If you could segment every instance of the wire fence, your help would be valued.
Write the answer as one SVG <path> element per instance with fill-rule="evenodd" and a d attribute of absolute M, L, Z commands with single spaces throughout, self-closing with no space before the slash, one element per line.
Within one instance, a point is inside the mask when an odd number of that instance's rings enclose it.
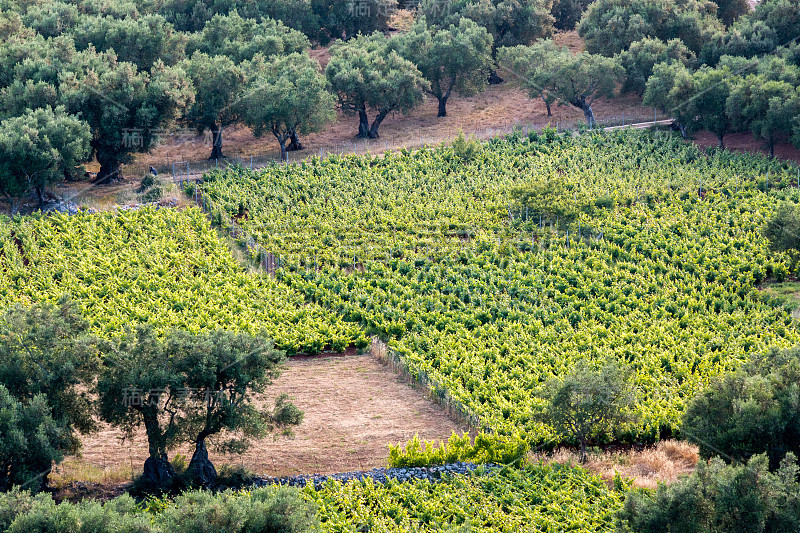
<path fill-rule="evenodd" d="M 237 225 L 237 218 L 228 214 L 226 210 L 216 205 L 212 199 L 205 194 L 200 186 L 202 179 L 194 178 L 179 181 L 180 186 L 198 208 L 202 209 L 210 218 L 213 224 L 217 225 L 227 234 L 246 250 L 250 258 L 254 260 L 257 266 L 273 277 L 276 275 L 277 270 L 284 266 L 281 256 L 266 250 L 249 234 L 243 229 L 241 222 Z"/>
<path fill-rule="evenodd" d="M 455 126 L 451 128 L 428 133 L 423 132 L 418 135 L 397 135 L 389 133 L 375 139 L 354 139 L 298 151 L 288 152 L 288 163 L 299 163 L 315 156 L 322 159 L 331 156 L 377 154 L 405 149 L 410 150 L 452 142 L 460 133 L 482 141 L 515 133 L 526 135 L 534 131 L 540 133 L 549 126 L 560 132 L 571 130 L 578 130 L 586 126 L 586 120 L 578 118 L 561 119 L 553 117 L 541 122 L 517 121 L 501 126 L 465 131 Z M 173 181 L 184 181 L 218 168 L 237 167 L 256 169 L 284 163 L 276 151 L 269 151 L 255 155 L 186 161 L 167 161 L 152 166 L 159 175 L 170 175 Z M 627 127 L 646 127 L 666 124 L 672 121 L 654 110 L 643 109 L 634 113 L 622 113 L 610 115 L 595 115 L 596 129 L 617 129 Z M 149 170 L 149 166 L 140 165 L 128 167 L 131 175 L 145 175 Z"/>

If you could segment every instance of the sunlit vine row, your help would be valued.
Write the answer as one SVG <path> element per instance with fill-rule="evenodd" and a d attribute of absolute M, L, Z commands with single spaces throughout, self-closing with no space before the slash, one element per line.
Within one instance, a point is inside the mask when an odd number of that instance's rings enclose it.
<path fill-rule="evenodd" d="M 67 293 L 77 300 L 97 333 L 107 336 L 119 335 L 125 328 L 147 320 L 159 329 L 180 328 L 193 331 L 221 328 L 253 332 L 264 330 L 286 351 L 316 353 L 326 348 L 341 350 L 351 344 L 366 345 L 366 340 L 358 325 L 345 323 L 318 305 L 307 303 L 302 294 L 262 273 L 244 271 L 199 210 L 143 209 L 117 213 L 42 216 L 0 221 L 0 306 L 56 299 Z"/>

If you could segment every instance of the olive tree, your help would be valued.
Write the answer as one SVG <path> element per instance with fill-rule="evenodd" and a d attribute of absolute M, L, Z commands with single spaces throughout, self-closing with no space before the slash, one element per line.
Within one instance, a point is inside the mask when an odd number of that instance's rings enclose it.
<path fill-rule="evenodd" d="M 88 125 L 74 116 L 67 114 L 63 107 L 52 108 L 48 107 L 28 111 L 20 116 L 6 119 L 0 122 L 0 193 L 9 200 L 12 214 L 17 213 L 21 199 L 34 190 L 42 203 L 44 188 L 67 177 L 76 175 L 80 164 L 87 160 L 90 152 L 91 133 Z"/>
<path fill-rule="evenodd" d="M 412 27 L 410 31 L 398 40 L 400 53 L 415 64 L 426 80 L 425 91 L 438 100 L 438 117 L 446 117 L 446 104 L 454 91 L 461 96 L 471 96 L 485 90 L 487 76 L 492 66 L 492 37 L 485 29 L 469 19 L 462 19 L 456 24 L 443 29 L 428 26 L 424 18 L 420 18 Z"/>
<path fill-rule="evenodd" d="M 192 82 L 195 92 L 194 104 L 185 111 L 184 119 L 200 133 L 209 129 L 212 135 L 212 148 L 209 159 L 219 159 L 225 157 L 222 152 L 222 142 L 223 128 L 240 121 L 238 101 L 244 91 L 247 77 L 244 69 L 226 56 L 213 56 L 197 51 L 181 65 Z"/>
<path fill-rule="evenodd" d="M 168 67 L 159 62 L 148 72 L 139 71 L 134 64 L 117 61 L 114 54 L 89 54 L 73 69 L 62 74 L 60 88 L 67 110 L 88 123 L 92 132 L 91 148 L 101 166 L 97 178 L 101 181 L 113 178 L 121 178 L 121 165 L 132 161 L 132 153 L 149 151 L 159 138 L 159 133 L 176 121 L 180 111 L 192 105 L 194 98 L 194 90 L 184 71 L 177 67 Z"/>
<path fill-rule="evenodd" d="M 734 128 L 741 130 L 749 129 L 757 139 L 766 141 L 770 156 L 774 158 L 774 149 L 776 142 L 789 140 L 793 134 L 797 117 L 800 116 L 800 98 L 795 85 L 781 80 L 769 80 L 766 76 L 753 74 L 743 78 L 733 85 L 726 104 L 726 110 Z"/>
<path fill-rule="evenodd" d="M 648 78 L 645 89 L 643 101 L 645 105 L 657 108 L 673 117 L 684 138 L 696 125 L 693 108 L 690 104 L 694 91 L 694 86 L 691 74 L 683 64 L 677 61 L 654 64 L 652 75 Z"/>
<path fill-rule="evenodd" d="M 78 50 L 84 50 L 91 47 L 99 51 L 114 51 L 119 61 L 134 63 L 141 70 L 149 70 L 159 61 L 173 65 L 182 58 L 185 46 L 184 34 L 174 31 L 172 26 L 161 15 L 149 14 L 144 16 L 119 18 L 108 16 L 82 16 L 69 34 L 73 39 Z"/>
<path fill-rule="evenodd" d="M 557 73 L 558 59 L 560 55 L 560 50 L 554 42 L 548 39 L 535 43 L 530 46 L 519 46 L 500 49 L 498 56 L 498 63 L 503 70 L 511 75 L 513 82 L 526 90 L 530 98 L 541 98 L 546 107 L 548 117 L 552 116 L 551 105 L 556 102 L 555 80 Z"/>
<path fill-rule="evenodd" d="M 611 56 L 626 50 L 632 43 L 648 37 L 662 40 L 679 39 L 696 55 L 715 31 L 722 31 L 722 23 L 715 17 L 716 4 L 703 0 L 666 0 L 656 3 L 645 0 L 598 0 L 589 5 L 578 27 L 578 33 L 584 40 L 588 52 Z"/>
<path fill-rule="evenodd" d="M 75 303 L 65 297 L 55 304 L 43 303 L 29 307 L 15 306 L 7 310 L 0 321 L 0 412 L 6 414 L 0 416 L 0 490 L 6 490 L 13 485 L 24 484 L 33 489 L 44 487 L 53 462 L 58 462 L 66 455 L 77 453 L 82 445 L 78 435 L 94 432 L 93 405 L 85 390 L 94 378 L 98 365 L 101 343 L 89 333 L 89 324 L 81 315 Z"/>
<path fill-rule="evenodd" d="M 678 39 L 671 39 L 665 42 L 657 38 L 645 38 L 638 41 L 633 42 L 628 49 L 619 54 L 620 61 L 625 73 L 625 81 L 622 88 L 622 92 L 632 92 L 641 97 L 645 91 L 647 81 L 653 73 L 654 66 L 659 63 L 677 61 L 690 69 L 694 67 L 695 61 L 695 54 L 688 49 L 683 42 Z"/>
<path fill-rule="evenodd" d="M 800 380 L 800 349 L 794 348 L 786 351 L 773 350 L 762 356 L 756 358 L 738 372 L 727 374 L 714 382 L 690 402 L 684 415 L 682 429 L 687 439 L 698 444 L 702 456 L 707 458 L 721 453 L 727 460 L 745 461 L 758 454 L 765 453 L 775 469 L 787 453 L 800 454 L 800 400 L 798 396 Z M 794 206 L 792 219 L 786 224 L 797 228 L 797 210 Z M 797 242 L 796 230 L 792 229 L 794 235 L 790 242 L 777 241 L 784 245 L 795 246 Z M 768 225 L 767 237 L 781 239 L 783 231 L 774 237 L 770 228 L 775 226 L 774 222 Z"/>
<path fill-rule="evenodd" d="M 325 77 L 320 71 L 319 63 L 306 54 L 294 53 L 287 56 L 276 57 L 269 61 L 263 62 L 254 68 L 254 77 L 246 93 L 237 105 L 241 107 L 241 112 L 244 122 L 251 127 L 255 136 L 260 137 L 266 131 L 270 131 L 276 138 L 280 146 L 282 161 L 288 161 L 288 144 L 291 140 L 296 143 L 299 134 L 307 134 L 317 131 L 332 121 L 335 116 L 334 108 L 335 102 L 334 96 L 328 91 L 328 83 Z"/>
<path fill-rule="evenodd" d="M 502 55 L 503 63 L 519 73 L 520 81 L 528 90 L 530 97 L 542 97 L 547 105 L 549 97 L 563 105 L 571 105 L 582 111 L 589 127 L 595 127 L 596 123 L 591 105 L 598 97 L 612 97 L 617 84 L 624 74 L 618 60 L 584 52 L 575 55 L 566 48 L 559 49 L 551 44 L 540 43 L 531 47 L 517 47 L 505 50 Z M 526 64 L 529 59 L 532 63 Z"/>
<path fill-rule="evenodd" d="M 546 403 L 544 411 L 540 415 L 541 420 L 551 426 L 559 434 L 573 437 L 579 442 L 582 462 L 586 461 L 586 448 L 591 439 L 607 434 L 613 434 L 616 425 L 628 420 L 635 400 L 635 395 L 626 375 L 618 365 L 610 362 L 597 371 L 589 367 L 583 360 L 568 374 L 560 379 L 555 378 L 548 382 L 541 394 Z"/>
<path fill-rule="evenodd" d="M 246 60 L 251 60 L 257 55 L 268 57 L 279 55 L 286 55 L 307 50 L 311 46 L 307 37 L 300 32 L 287 27 L 282 22 L 269 19 L 256 20 L 239 16 L 238 12 L 234 11 L 227 15 L 216 15 L 204 26 L 202 31 L 190 35 L 186 48 L 187 54 L 191 55 L 198 51 L 213 56 L 224 55 L 229 57 L 237 64 Z"/>
<path fill-rule="evenodd" d="M 208 458 L 206 442 L 209 438 L 224 434 L 217 444 L 220 450 L 230 452 L 244 452 L 252 438 L 261 437 L 275 429 L 286 429 L 301 422 L 302 414 L 283 396 L 279 397 L 273 410 L 260 409 L 255 402 L 255 395 L 262 392 L 279 373 L 285 354 L 274 349 L 272 342 L 262 335 L 253 336 L 223 331 L 216 331 L 194 335 L 183 331 L 172 331 L 161 340 L 149 325 L 141 325 L 134 331 L 128 331 L 119 342 L 110 348 L 103 361 L 104 365 L 95 388 L 99 401 L 99 411 L 103 420 L 122 429 L 126 437 L 131 437 L 136 428 L 143 426 L 147 435 L 149 455 L 144 466 L 144 481 L 151 486 L 168 486 L 175 480 L 176 472 L 168 460 L 167 451 L 182 443 L 192 443 L 195 447 L 188 471 L 196 482 L 204 485 L 214 482 L 216 470 Z"/>
<path fill-rule="evenodd" d="M 357 136 L 361 138 L 379 138 L 379 126 L 385 118 L 393 112 L 407 113 L 422 102 L 425 80 L 417 67 L 410 61 L 405 59 L 390 46 L 387 38 L 377 33 L 369 36 L 359 36 L 346 42 L 339 42 L 331 47 L 331 57 L 326 69 L 326 76 L 342 110 L 346 113 L 358 113 L 359 123 Z M 376 110 L 376 116 L 370 125 L 367 112 L 370 108 Z"/>

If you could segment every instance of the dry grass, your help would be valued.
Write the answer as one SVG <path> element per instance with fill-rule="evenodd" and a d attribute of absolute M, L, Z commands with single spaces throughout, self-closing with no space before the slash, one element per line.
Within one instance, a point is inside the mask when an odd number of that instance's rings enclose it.
<path fill-rule="evenodd" d="M 690 474 L 695 468 L 699 458 L 697 447 L 682 441 L 668 440 L 660 442 L 653 447 L 637 450 L 606 452 L 590 454 L 586 463 L 581 466 L 598 475 L 607 483 L 611 483 L 616 473 L 626 478 L 632 478 L 636 487 L 655 488 L 660 483 L 670 483 L 676 481 L 680 476 Z M 577 451 L 565 448 L 560 448 L 550 454 L 531 454 L 531 460 L 576 465 L 580 464 L 580 455 Z"/>
<path fill-rule="evenodd" d="M 141 474 L 131 464 L 113 464 L 107 465 L 86 463 L 81 458 L 69 458 L 55 467 L 50 477 L 50 485 L 56 489 L 68 486 L 76 482 L 111 485 L 133 481 L 135 474 Z"/>
<path fill-rule="evenodd" d="M 392 32 L 405 32 L 409 31 L 415 20 L 415 13 L 410 10 L 401 9 L 394 12 L 390 20 L 389 24 L 392 29 Z"/>

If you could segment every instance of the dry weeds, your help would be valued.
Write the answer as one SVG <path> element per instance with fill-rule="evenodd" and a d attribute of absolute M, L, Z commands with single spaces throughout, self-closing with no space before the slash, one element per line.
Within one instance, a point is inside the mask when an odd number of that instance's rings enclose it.
<path fill-rule="evenodd" d="M 590 454 L 586 463 L 581 465 L 579 452 L 566 448 L 560 448 L 551 453 L 543 454 L 531 454 L 530 458 L 533 462 L 542 461 L 546 463 L 555 463 L 579 465 L 598 475 L 608 483 L 612 483 L 616 472 L 625 478 L 632 478 L 636 487 L 655 488 L 660 483 L 672 483 L 681 476 L 689 474 L 695 469 L 699 458 L 697 447 L 686 442 L 674 440 L 666 440 L 646 449 L 595 453 Z"/>

